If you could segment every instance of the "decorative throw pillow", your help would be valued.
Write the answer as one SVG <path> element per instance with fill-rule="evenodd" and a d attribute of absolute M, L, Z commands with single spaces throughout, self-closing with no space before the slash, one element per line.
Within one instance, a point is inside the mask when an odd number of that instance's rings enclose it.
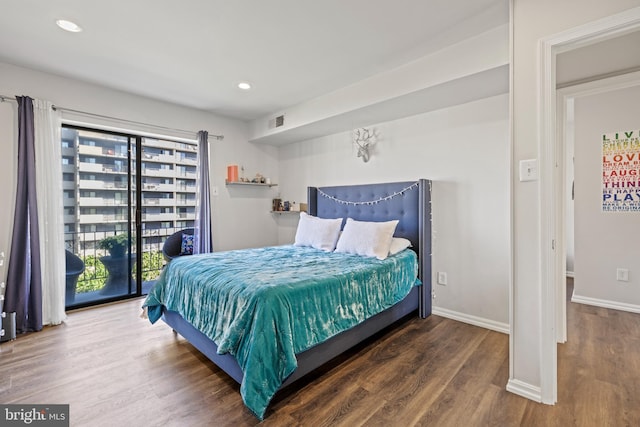
<path fill-rule="evenodd" d="M 338 239 L 342 222 L 342 218 L 330 219 L 316 217 L 309 215 L 305 212 L 301 212 L 294 243 L 295 246 L 308 246 L 330 252 L 334 250 Z"/>
<path fill-rule="evenodd" d="M 336 252 L 340 252 L 351 253 L 371 257 L 375 257 L 380 260 L 384 260 L 388 256 L 394 232 L 399 221 L 395 220 L 383 222 L 372 222 L 358 221 L 348 218 L 343 231 L 337 243 Z"/>
<path fill-rule="evenodd" d="M 390 247 L 389 251 L 389 255 L 394 255 L 398 253 L 407 248 L 412 246 L 411 242 L 407 239 L 405 238 L 401 238 L 393 237 Z"/>
<path fill-rule="evenodd" d="M 182 236 L 181 250 L 180 255 L 192 255 L 194 250 L 194 236 L 192 235 L 183 233 Z"/>

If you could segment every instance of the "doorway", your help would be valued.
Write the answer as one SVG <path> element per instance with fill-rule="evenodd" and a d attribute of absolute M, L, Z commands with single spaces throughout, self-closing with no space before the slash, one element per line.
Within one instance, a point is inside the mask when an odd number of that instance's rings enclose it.
<path fill-rule="evenodd" d="M 640 27 L 640 11 L 636 9 L 582 26 L 542 41 L 541 46 L 541 70 L 540 77 L 541 99 L 538 112 L 541 122 L 540 168 L 541 172 L 540 186 L 541 192 L 540 202 L 541 212 L 553 213 L 541 220 L 540 270 L 542 281 L 542 300 L 543 310 L 542 329 L 541 392 L 542 402 L 553 403 L 557 401 L 557 353 L 558 329 L 566 327 L 566 320 L 560 315 L 563 311 L 559 306 L 564 305 L 564 300 L 559 300 L 559 287 L 565 285 L 565 251 L 563 198 L 564 188 L 564 169 L 561 162 L 557 162 L 559 152 L 563 152 L 562 138 L 558 138 L 557 103 L 558 98 L 556 61 L 559 54 L 571 51 L 638 31 Z"/>
<path fill-rule="evenodd" d="M 564 125 L 564 136 L 561 142 L 565 149 L 566 161 L 562 162 L 569 174 L 574 163 L 572 153 L 575 147 L 575 189 L 576 217 L 571 213 L 573 209 L 566 209 L 566 229 L 576 226 L 575 238 L 576 246 L 573 251 L 569 232 L 565 233 L 567 244 L 567 259 L 575 258 L 574 262 L 581 280 L 575 287 L 574 302 L 626 311 L 637 312 L 639 302 L 635 290 L 634 277 L 617 278 L 617 270 L 632 271 L 640 254 L 632 242 L 637 240 L 637 213 L 626 211 L 637 205 L 637 160 L 638 115 L 637 99 L 640 94 L 640 72 L 633 72 L 567 87 L 559 90 L 558 122 Z M 568 181 L 565 203 L 569 208 L 573 200 L 571 181 Z M 610 236 L 626 236 L 621 239 L 611 239 Z M 612 160 L 620 155 L 619 163 Z"/>
<path fill-rule="evenodd" d="M 65 252 L 67 259 L 66 308 L 71 309 L 145 295 L 158 277 L 166 261 L 162 253 L 163 243 L 168 237 L 182 229 L 195 227 L 197 142 L 189 143 L 69 125 L 64 125 L 61 133 L 63 173 Z"/>

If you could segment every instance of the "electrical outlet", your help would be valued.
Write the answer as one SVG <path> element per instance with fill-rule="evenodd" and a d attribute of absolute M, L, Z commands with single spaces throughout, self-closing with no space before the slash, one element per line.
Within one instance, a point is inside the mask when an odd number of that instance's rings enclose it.
<path fill-rule="evenodd" d="M 437 277 L 437 283 L 440 285 L 447 285 L 447 273 L 445 272 L 438 272 Z"/>
<path fill-rule="evenodd" d="M 621 281 L 628 282 L 629 280 L 629 269 L 619 268 L 616 271 L 616 279 L 617 281 Z"/>

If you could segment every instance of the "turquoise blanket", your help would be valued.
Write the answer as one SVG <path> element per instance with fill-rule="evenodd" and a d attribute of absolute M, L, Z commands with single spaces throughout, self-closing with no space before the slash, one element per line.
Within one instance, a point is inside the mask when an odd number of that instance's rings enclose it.
<path fill-rule="evenodd" d="M 235 357 L 244 374 L 240 390 L 244 403 L 261 420 L 270 401 L 283 382 L 297 367 L 296 354 L 308 349 L 382 311 L 403 299 L 418 282 L 417 275 L 417 256 L 412 250 L 406 250 L 383 261 L 345 253 L 329 253 L 306 247 L 279 246 L 274 247 L 214 253 L 176 258 L 166 267 L 144 302 L 151 322 L 155 323 L 161 316 L 161 306 L 176 312 L 216 343 L 220 354 L 229 353 Z"/>

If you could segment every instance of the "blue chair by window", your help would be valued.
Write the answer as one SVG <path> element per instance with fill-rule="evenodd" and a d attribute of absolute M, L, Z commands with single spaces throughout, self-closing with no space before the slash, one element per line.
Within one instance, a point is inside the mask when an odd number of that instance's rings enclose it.
<path fill-rule="evenodd" d="M 176 232 L 169 236 L 164 243 L 162 251 L 164 258 L 168 262 L 177 257 L 187 255 L 193 255 L 193 244 L 194 228 L 187 228 Z"/>

